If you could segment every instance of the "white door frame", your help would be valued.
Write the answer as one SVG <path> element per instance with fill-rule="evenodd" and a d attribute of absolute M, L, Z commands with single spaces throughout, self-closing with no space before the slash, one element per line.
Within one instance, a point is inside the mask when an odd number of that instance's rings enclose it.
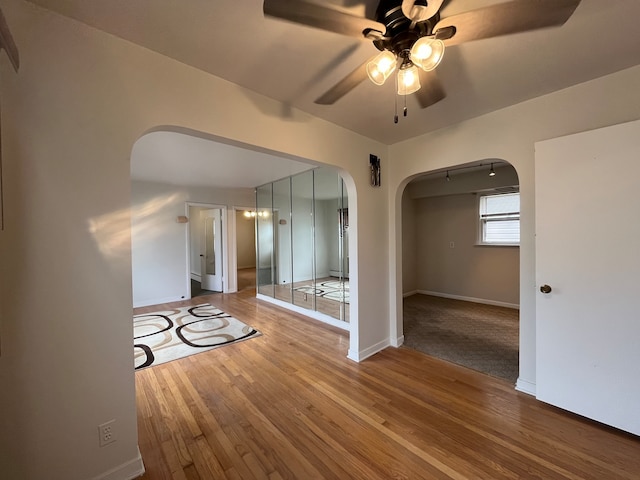
<path fill-rule="evenodd" d="M 233 275 L 235 283 L 237 283 L 236 273 L 229 268 L 229 260 L 227 234 L 223 231 L 222 242 L 223 293 L 229 293 L 229 282 L 230 284 L 229 274 Z M 227 206 L 225 205 L 195 202 L 185 202 L 185 213 L 188 219 L 190 212 L 190 207 L 197 207 L 209 209 L 221 209 L 222 226 L 224 230 L 228 230 L 228 223 Z M 186 254 L 187 270 L 186 283 L 189 294 L 189 298 L 192 298 L 191 283 L 191 237 L 190 228 L 186 228 Z M 193 221 L 195 219 L 189 219 L 189 221 Z"/>
<path fill-rule="evenodd" d="M 201 289 L 216 292 L 223 292 L 224 269 L 222 263 L 222 240 L 225 233 L 222 223 L 222 210 L 218 208 L 210 209 L 199 210 L 200 224 L 197 226 L 202 229 L 200 232 L 200 265 Z M 210 253 L 212 253 L 214 269 L 211 274 L 207 270 L 211 260 Z M 209 252 L 210 246 L 214 252 Z M 213 219 L 212 225 L 208 222 Z"/>

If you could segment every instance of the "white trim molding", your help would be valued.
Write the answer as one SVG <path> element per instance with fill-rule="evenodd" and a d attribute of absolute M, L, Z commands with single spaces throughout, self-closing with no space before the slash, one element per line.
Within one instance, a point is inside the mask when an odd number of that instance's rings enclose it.
<path fill-rule="evenodd" d="M 532 382 L 518 378 L 515 388 L 516 390 L 529 395 L 536 396 L 536 384 Z"/>
<path fill-rule="evenodd" d="M 100 475 L 93 478 L 93 480 L 132 480 L 141 476 L 145 473 L 145 467 L 139 449 L 138 450 L 137 456 L 131 460 Z"/>
<path fill-rule="evenodd" d="M 133 303 L 133 308 L 146 307 L 144 306 L 157 305 L 167 303 L 175 302 L 184 300 L 188 298 L 187 296 L 172 296 L 170 297 L 148 299 L 136 302 Z"/>
<path fill-rule="evenodd" d="M 349 350 L 347 357 L 353 361 L 360 362 L 373 355 L 381 351 L 390 346 L 389 340 L 386 339 L 380 342 L 357 352 L 350 349 Z"/>

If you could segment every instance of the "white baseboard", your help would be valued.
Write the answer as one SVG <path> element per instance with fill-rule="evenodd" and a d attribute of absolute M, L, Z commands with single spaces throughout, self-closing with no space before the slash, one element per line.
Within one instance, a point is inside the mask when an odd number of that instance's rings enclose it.
<path fill-rule="evenodd" d="M 427 291 L 421 290 L 417 290 L 415 293 L 445 298 L 447 298 L 470 302 L 490 305 L 503 307 L 515 309 L 519 310 L 520 306 L 516 304 L 509 303 L 491 300 L 457 295 L 448 294 L 439 292 Z"/>
<path fill-rule="evenodd" d="M 386 339 L 380 342 L 357 352 L 350 349 L 349 350 L 347 357 L 353 361 L 360 362 L 373 355 L 381 351 L 390 346 L 389 340 Z"/>
<path fill-rule="evenodd" d="M 145 469 L 139 449 L 138 448 L 138 453 L 135 458 L 127 462 L 98 476 L 93 478 L 93 480 L 132 480 L 141 476 L 145 473 Z"/>
<path fill-rule="evenodd" d="M 256 294 L 256 298 L 303 315 L 327 324 L 334 326 L 343 330 L 349 331 L 351 326 L 348 322 L 342 321 L 316 311 L 310 310 L 261 294 Z"/>
<path fill-rule="evenodd" d="M 409 292 L 403 293 L 403 298 L 404 298 L 420 293 L 416 290 L 414 290 Z"/>
<path fill-rule="evenodd" d="M 520 378 L 518 378 L 515 389 L 518 391 L 534 396 L 536 396 L 536 384 Z"/>
<path fill-rule="evenodd" d="M 332 270 L 329 271 L 329 276 L 331 277 L 335 277 L 340 278 L 340 277 L 349 279 L 349 274 L 343 272 Z M 323 278 L 321 277 L 320 277 L 318 278 Z"/>
<path fill-rule="evenodd" d="M 147 306 L 156 305 L 173 302 L 180 301 L 188 299 L 188 296 L 171 296 L 173 297 L 168 297 L 152 299 L 137 301 L 134 300 L 133 304 L 133 308 L 143 307 Z"/>
<path fill-rule="evenodd" d="M 403 345 L 404 341 L 404 335 L 402 335 L 400 336 L 395 338 L 391 338 L 390 342 L 390 346 L 397 348 L 398 348 Z"/>

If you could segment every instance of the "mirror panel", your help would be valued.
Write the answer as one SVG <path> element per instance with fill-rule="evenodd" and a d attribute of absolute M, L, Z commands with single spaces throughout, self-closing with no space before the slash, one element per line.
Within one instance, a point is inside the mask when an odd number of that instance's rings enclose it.
<path fill-rule="evenodd" d="M 320 167 L 259 188 L 257 192 L 257 202 L 258 208 L 257 225 L 259 268 L 258 292 L 309 310 L 313 310 L 339 320 L 349 321 L 349 217 L 348 198 L 343 180 L 335 169 L 328 167 Z"/>
<path fill-rule="evenodd" d="M 257 267 L 257 293 L 274 298 L 275 275 L 274 252 L 274 233 L 272 213 L 272 185 L 268 184 L 257 188 L 256 193 L 256 241 L 257 257 L 256 261 Z"/>
<path fill-rule="evenodd" d="M 316 297 L 313 293 L 315 288 L 314 273 L 314 226 L 313 203 L 313 184 L 314 170 L 291 177 L 292 185 L 292 227 L 293 277 L 295 284 L 295 293 L 293 303 L 307 309 L 314 309 Z"/>
<path fill-rule="evenodd" d="M 275 298 L 290 303 L 292 302 L 292 260 L 291 237 L 291 180 L 287 178 L 273 183 L 273 216 L 275 255 Z"/>
<path fill-rule="evenodd" d="M 335 170 L 328 168 L 320 168 L 315 170 L 315 176 L 314 180 L 315 194 L 314 200 L 316 215 L 316 243 L 315 258 L 317 275 L 316 280 L 317 297 L 316 310 L 337 319 L 341 319 L 341 302 L 343 294 L 343 287 L 340 280 L 343 276 L 342 265 L 342 251 L 340 237 L 340 223 L 342 214 L 341 189 L 341 179 Z"/>

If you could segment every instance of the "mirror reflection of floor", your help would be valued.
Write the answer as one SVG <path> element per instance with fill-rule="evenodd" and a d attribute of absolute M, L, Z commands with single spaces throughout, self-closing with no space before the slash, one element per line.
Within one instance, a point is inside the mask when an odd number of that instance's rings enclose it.
<path fill-rule="evenodd" d="M 237 270 L 237 290 L 239 291 L 247 289 L 256 287 L 256 268 L 245 268 Z"/>
<path fill-rule="evenodd" d="M 315 285 L 311 280 L 296 282 L 292 284 L 283 284 L 275 286 L 275 298 L 310 310 L 314 310 L 329 316 L 349 322 L 349 283 L 348 279 L 341 279 L 334 277 L 324 277 L 316 280 Z M 263 286 L 260 287 L 261 293 L 265 293 L 271 291 L 272 286 Z M 344 304 L 341 302 L 344 298 Z"/>

